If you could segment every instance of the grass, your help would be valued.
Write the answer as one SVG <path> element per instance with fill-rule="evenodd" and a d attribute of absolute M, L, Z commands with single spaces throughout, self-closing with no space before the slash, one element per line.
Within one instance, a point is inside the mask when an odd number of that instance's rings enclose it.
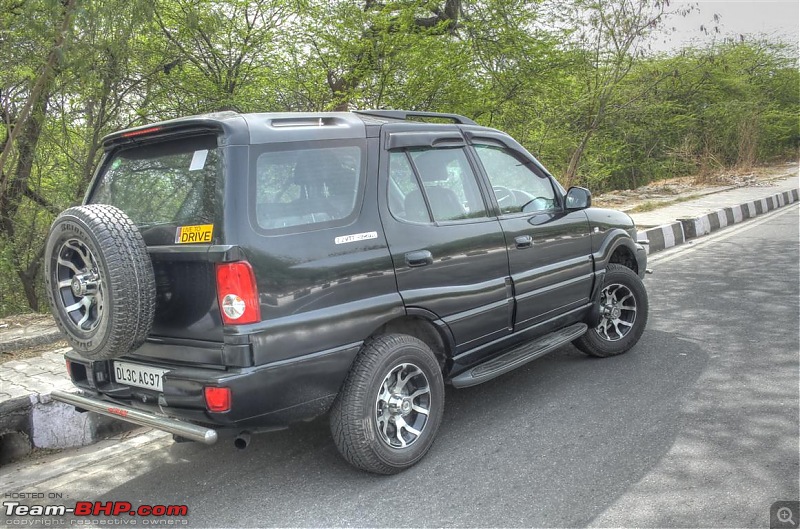
<path fill-rule="evenodd" d="M 701 194 L 693 194 L 671 200 L 661 201 L 647 201 L 633 207 L 633 208 L 626 210 L 627 213 L 639 213 L 651 211 L 671 205 L 692 200 L 704 196 Z"/>

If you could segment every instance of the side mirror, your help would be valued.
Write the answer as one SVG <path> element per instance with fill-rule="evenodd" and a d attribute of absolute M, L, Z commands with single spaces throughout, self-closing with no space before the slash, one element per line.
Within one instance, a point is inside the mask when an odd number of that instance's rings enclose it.
<path fill-rule="evenodd" d="M 577 210 L 591 207 L 591 193 L 588 189 L 581 187 L 571 187 L 568 191 L 566 197 L 566 208 L 570 210 Z"/>

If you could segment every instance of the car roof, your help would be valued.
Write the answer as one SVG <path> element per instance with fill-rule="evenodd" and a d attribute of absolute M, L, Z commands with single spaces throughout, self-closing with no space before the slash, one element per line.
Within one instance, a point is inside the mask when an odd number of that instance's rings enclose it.
<path fill-rule="evenodd" d="M 374 135 L 368 133 L 368 128 L 375 128 L 387 123 L 405 123 L 423 128 L 430 127 L 433 123 L 409 120 L 409 118 L 437 118 L 459 124 L 476 126 L 469 118 L 453 114 L 392 110 L 369 110 L 349 112 L 283 112 L 243 113 L 228 111 L 194 115 L 152 123 L 115 132 L 103 138 L 103 145 L 107 150 L 121 143 L 137 142 L 145 138 L 166 137 L 182 134 L 189 130 L 207 130 L 211 133 L 223 133 L 226 145 L 243 145 L 281 142 L 363 138 Z"/>

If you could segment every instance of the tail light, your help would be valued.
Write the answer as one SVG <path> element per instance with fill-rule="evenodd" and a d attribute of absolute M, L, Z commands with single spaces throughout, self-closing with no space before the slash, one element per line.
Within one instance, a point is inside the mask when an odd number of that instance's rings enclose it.
<path fill-rule="evenodd" d="M 261 318 L 257 287 L 253 270 L 250 264 L 244 261 L 229 263 L 218 263 L 216 269 L 217 292 L 223 323 L 227 325 L 239 325 L 259 322 Z"/>
<path fill-rule="evenodd" d="M 121 137 L 125 138 L 129 138 L 141 136 L 161 131 L 162 128 L 158 126 L 154 127 L 150 127 L 142 129 L 132 131 L 128 132 L 122 134 Z"/>
<path fill-rule="evenodd" d="M 207 409 L 212 412 L 226 412 L 230 410 L 231 406 L 231 393 L 230 388 L 222 387 L 216 387 L 206 386 L 204 389 L 204 393 Z"/>

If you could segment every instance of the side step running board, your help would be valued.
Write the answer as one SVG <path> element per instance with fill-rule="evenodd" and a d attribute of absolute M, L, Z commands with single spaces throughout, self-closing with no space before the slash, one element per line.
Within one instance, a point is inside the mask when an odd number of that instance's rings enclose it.
<path fill-rule="evenodd" d="M 459 388 L 473 386 L 490 380 L 511 371 L 568 343 L 584 334 L 589 327 L 584 323 L 578 323 L 554 332 L 532 341 L 527 342 L 497 357 L 490 359 L 451 379 L 452 385 Z"/>

